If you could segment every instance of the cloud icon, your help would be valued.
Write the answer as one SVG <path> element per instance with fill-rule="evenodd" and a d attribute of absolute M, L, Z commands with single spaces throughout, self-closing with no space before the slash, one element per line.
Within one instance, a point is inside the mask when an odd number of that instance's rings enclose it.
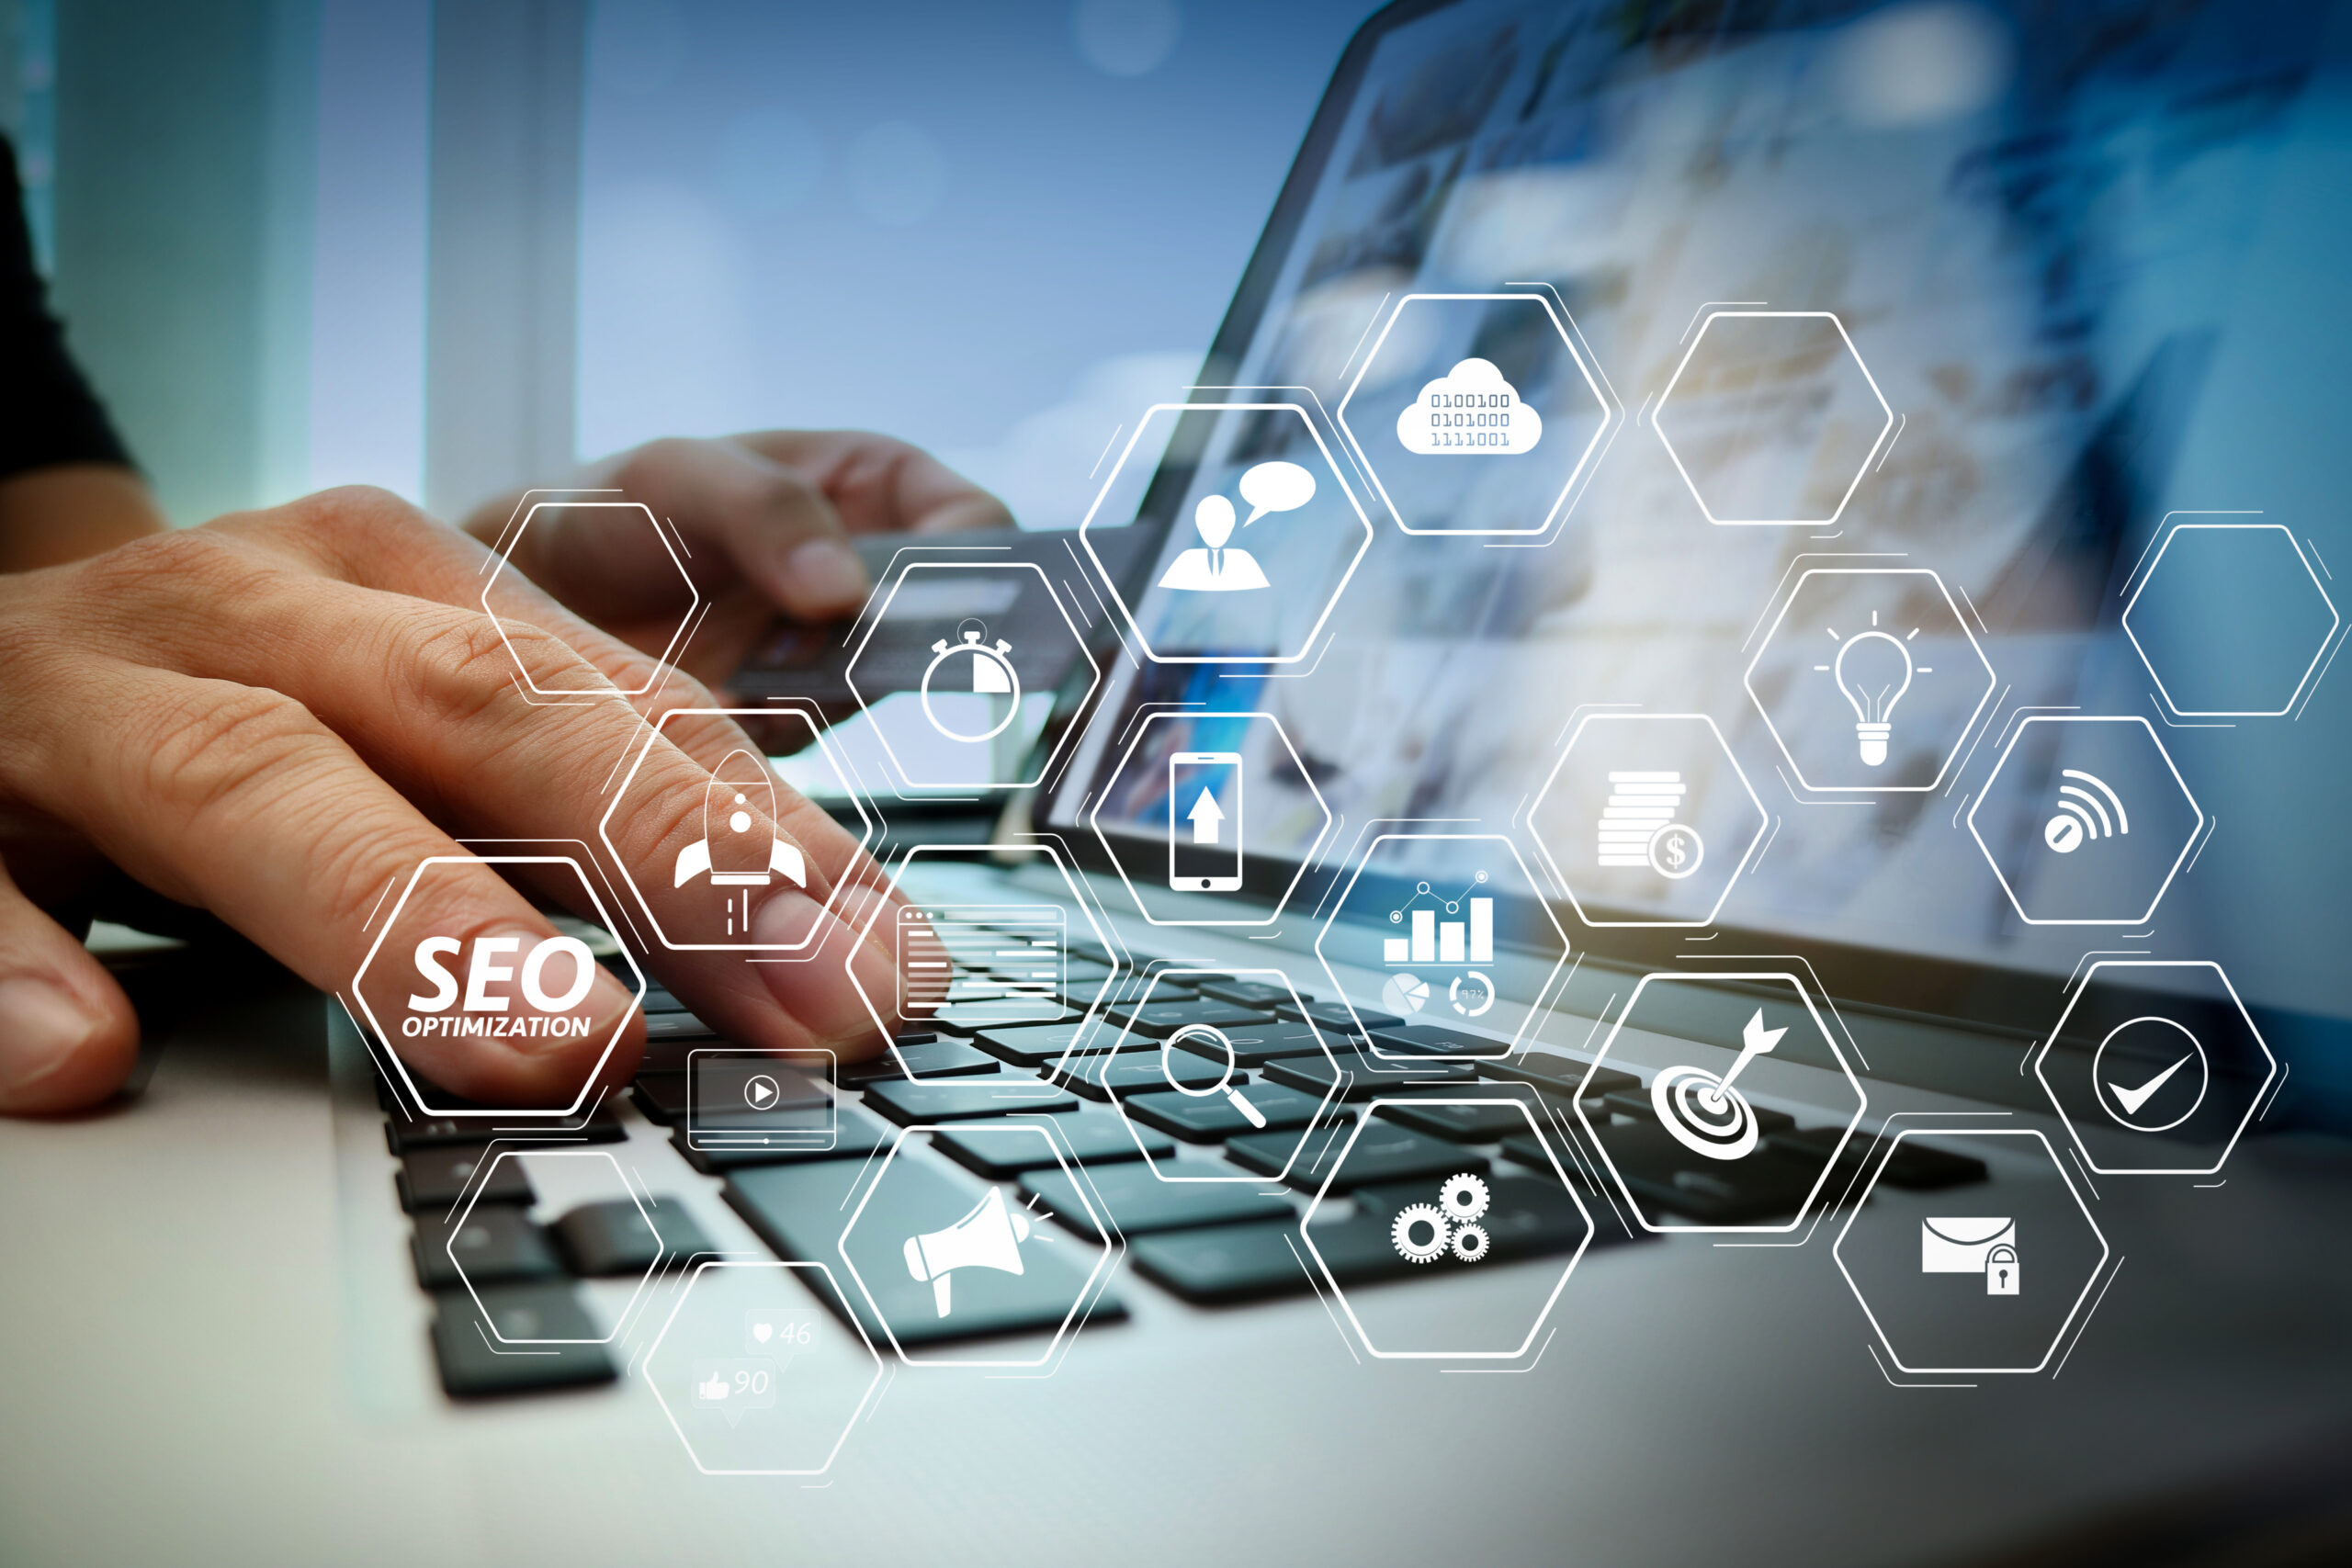
<path fill-rule="evenodd" d="M 1396 436 L 1408 451 L 1419 455 L 1517 455 L 1534 449 L 1543 435 L 1541 414 L 1521 401 L 1516 391 L 1491 362 L 1474 356 L 1458 362 L 1447 375 L 1425 384 L 1416 400 L 1397 415 Z"/>

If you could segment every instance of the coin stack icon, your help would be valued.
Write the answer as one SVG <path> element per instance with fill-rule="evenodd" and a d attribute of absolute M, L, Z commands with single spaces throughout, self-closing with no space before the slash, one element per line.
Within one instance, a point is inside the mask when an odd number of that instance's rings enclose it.
<path fill-rule="evenodd" d="M 1703 850 L 1697 831 L 1676 820 L 1687 788 L 1679 771 L 1611 771 L 1608 776 L 1611 791 L 1598 825 L 1597 861 L 1603 867 L 1647 868 L 1676 881 L 1696 870 Z"/>

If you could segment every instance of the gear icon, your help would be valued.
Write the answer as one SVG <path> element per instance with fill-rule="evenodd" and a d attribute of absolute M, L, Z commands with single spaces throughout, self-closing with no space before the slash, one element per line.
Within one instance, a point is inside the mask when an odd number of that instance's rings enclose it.
<path fill-rule="evenodd" d="M 1458 1224 L 1470 1224 L 1480 1220 L 1487 1212 L 1490 1201 L 1490 1192 L 1487 1184 L 1477 1174 L 1465 1172 L 1454 1175 L 1443 1183 L 1440 1190 L 1439 1200 L 1447 1218 Z"/>
<path fill-rule="evenodd" d="M 1423 1202 L 1405 1206 L 1396 1214 L 1391 1230 L 1392 1242 L 1400 1256 L 1416 1265 L 1432 1262 L 1446 1250 L 1452 1238 L 1447 1220 L 1437 1207 Z M 1413 1234 L 1416 1226 L 1426 1225 L 1431 1234 L 1427 1241 L 1416 1241 Z"/>
<path fill-rule="evenodd" d="M 1483 1258 L 1491 1245 L 1487 1232 L 1479 1224 L 1465 1222 L 1456 1227 L 1451 1238 L 1451 1247 L 1455 1258 L 1465 1263 L 1474 1263 Z"/>

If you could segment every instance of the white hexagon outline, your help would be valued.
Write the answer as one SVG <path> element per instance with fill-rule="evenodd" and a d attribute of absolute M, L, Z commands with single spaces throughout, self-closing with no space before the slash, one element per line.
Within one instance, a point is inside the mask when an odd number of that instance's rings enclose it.
<path fill-rule="evenodd" d="M 585 1076 L 582 1089 L 568 1106 L 553 1109 L 476 1108 L 438 1108 L 426 1103 L 389 1034 L 368 1006 L 361 983 L 424 872 L 434 865 L 562 864 L 578 875 L 601 928 L 610 934 L 617 931 L 590 880 L 576 861 L 567 856 L 528 855 L 447 855 L 427 857 L 417 865 L 352 978 L 352 1001 L 383 1046 L 393 1070 L 422 1114 L 434 1117 L 569 1117 L 581 1111 L 588 1095 L 631 1017 L 637 1013 L 649 987 L 632 954 L 616 935 L 615 947 L 636 980 L 636 991 L 594 1065 Z"/>
<path fill-rule="evenodd" d="M 2278 1077 L 2278 1065 L 2240 997 L 2218 963 L 2208 960 L 2099 960 L 2091 964 L 2035 1057 L 2032 1069 L 2086 1164 L 2096 1174 L 2204 1176 L 2218 1174 Z M 2101 970 L 2106 969 L 2209 969 L 2219 980 L 2267 1064 L 2266 1077 L 2248 1100 L 2244 1115 L 2212 1164 L 2206 1167 L 2171 1167 L 2105 1166 L 2098 1162 L 2044 1072 L 2044 1066 L 2072 1014 Z"/>
<path fill-rule="evenodd" d="M 1086 1184 L 1075 1174 L 1048 1126 L 1037 1120 L 1022 1118 L 947 1124 L 926 1123 L 903 1127 L 844 1225 L 835 1247 L 899 1359 L 909 1367 L 1018 1370 L 1035 1369 L 1049 1364 L 1082 1312 L 1096 1298 L 1120 1252 L 1121 1244 L 1086 1194 Z M 912 1134 L 1015 1132 L 1034 1134 L 1045 1141 L 1061 1173 L 1069 1182 L 1101 1242 L 1101 1253 L 1044 1352 L 1033 1360 L 915 1358 L 900 1344 L 890 1323 L 850 1258 L 847 1243 L 871 1199 L 888 1177 L 893 1163 Z M 999 1180 L 989 1185 L 1001 1187 L 1009 1184 Z"/>
<path fill-rule="evenodd" d="M 645 1360 L 646 1382 L 699 1472 L 707 1476 L 820 1476 L 828 1472 L 860 1418 L 869 1410 L 888 1369 L 853 1311 L 840 1313 L 872 1361 L 874 1374 L 822 1463 L 814 1469 L 713 1470 L 705 1465 L 660 1389 L 660 1380 L 652 1375 L 651 1364 L 691 1292 L 707 1269 L 735 1268 L 818 1271 L 846 1309 L 848 1301 L 828 1266 L 820 1260 L 797 1261 L 775 1259 L 705 1259 L 688 1276 L 671 1312 L 647 1350 Z"/>
<path fill-rule="evenodd" d="M 1997 686 L 1996 675 L 1938 572 L 1927 568 L 1826 568 L 1806 570 L 1792 589 L 1743 676 L 1743 684 L 1801 785 L 1812 792 L 1825 794 L 1890 794 L 1931 792 L 1943 783 L 1968 736 L 1974 730 Z M 1917 785 L 1815 785 L 1806 779 L 1794 752 L 1778 728 L 1754 682 L 1754 675 L 1808 581 L 1816 576 L 1926 576 L 1934 583 L 1984 674 L 1984 687 L 1979 700 L 1945 752 L 1933 781 Z"/>
<path fill-rule="evenodd" d="M 888 727 L 875 720 L 872 705 L 856 684 L 855 668 L 888 616 L 889 606 L 912 572 L 919 570 L 1024 570 L 1035 573 L 1070 633 L 1080 656 L 1090 671 L 1088 689 L 1076 706 L 1081 711 L 1101 685 L 1101 669 L 1087 645 L 1087 640 L 1039 563 L 1006 560 L 910 560 L 899 566 L 843 671 L 843 677 L 903 785 L 910 791 L 932 793 L 979 790 L 1023 790 L 1035 788 L 1049 773 L 1079 726 L 1066 725 L 1039 762 L 1035 775 L 1022 782 L 983 781 L 918 784 L 911 779 L 888 739 Z M 884 692 L 883 698 L 899 694 Z"/>
<path fill-rule="evenodd" d="M 1873 1167 L 1869 1182 L 1831 1247 L 1831 1256 L 1897 1370 L 1910 1375 L 2031 1375 L 2041 1371 L 2066 1337 L 2111 1256 L 2111 1249 L 2042 1132 L 2025 1128 L 1906 1128 L 1897 1132 Z M 2082 1291 L 2039 1361 L 2030 1367 L 1914 1367 L 1904 1362 L 1847 1266 L 1841 1250 L 1852 1227 L 1865 1211 L 1870 1197 L 1901 1142 L 1913 1135 L 1955 1138 L 2010 1136 L 2030 1138 L 2038 1142 L 2100 1246 L 2100 1259 L 2086 1278 Z"/>
<path fill-rule="evenodd" d="M 877 831 L 876 820 L 814 716 L 797 704 L 780 704 L 773 706 L 718 708 L 682 707 L 667 709 L 649 726 L 647 736 L 598 825 L 598 837 L 620 871 L 621 876 L 664 949 L 675 952 L 740 952 L 795 954 L 808 953 L 822 925 L 813 923 L 808 936 L 795 943 L 726 942 L 676 943 L 668 939 L 650 903 L 634 879 L 629 864 L 611 838 L 610 828 L 642 766 L 670 719 L 681 716 L 774 717 L 789 714 L 808 725 L 812 738 L 858 817 L 862 829 L 857 850 L 862 854 L 872 843 Z M 848 882 L 845 878 L 836 880 L 820 908 L 831 913 Z"/>
<path fill-rule="evenodd" d="M 1533 291 L 1460 294 L 1418 293 L 1405 295 L 1382 327 L 1356 377 L 1334 411 L 1334 420 L 1360 457 L 1364 469 L 1400 532 L 1419 536 L 1541 536 L 1565 519 L 1565 509 L 1589 476 L 1598 456 L 1623 416 L 1623 407 L 1606 391 L 1573 340 L 1547 295 Z M 1469 529 L 1414 527 L 1407 524 L 1385 487 L 1369 450 L 1347 422 L 1348 407 L 1370 373 L 1389 333 L 1410 305 L 1424 301 L 1462 302 L 1503 300 L 1531 301 L 1541 307 L 1601 409 L 1602 420 L 1541 524 L 1534 527 Z"/>
<path fill-rule="evenodd" d="M 1886 444 L 1896 418 L 1838 316 L 1833 311 L 1809 311 L 1742 310 L 1709 311 L 1704 317 L 1650 416 L 1650 423 L 1705 517 L 1716 526 L 1828 526 L 1838 522 L 1859 485 L 1871 470 L 1871 462 Z M 1662 421 L 1673 390 L 1713 321 L 1724 318 L 1824 319 L 1830 321 L 1884 415 L 1882 426 L 1833 513 L 1826 518 L 1758 519 L 1716 518 L 1675 449 Z"/>
<path fill-rule="evenodd" d="M 488 1333 L 503 1345 L 603 1345 L 612 1343 L 647 1287 L 670 1255 L 652 1219 L 616 1156 L 606 1148 L 558 1147 L 526 1145 L 520 1147 L 499 1149 L 477 1170 L 460 1212 L 447 1230 L 444 1249 L 481 1316 Z M 614 1318 L 615 1327 L 598 1338 L 508 1337 L 499 1332 L 493 1317 L 454 1251 L 454 1242 L 478 1205 L 499 1162 L 528 1154 L 535 1158 L 601 1158 L 611 1165 L 634 1206 L 655 1238 L 656 1255 L 632 1290 L 629 1300 Z"/>
<path fill-rule="evenodd" d="M 1165 927 L 1262 927 L 1275 923 L 1309 864 L 1313 863 L 1334 829 L 1334 818 L 1276 716 L 1265 711 L 1228 711 L 1208 712 L 1186 708 L 1147 714 L 1112 774 L 1102 785 L 1087 821 L 1145 919 L 1152 925 Z M 1162 919 L 1151 914 L 1126 873 L 1118 853 L 1100 822 L 1102 808 L 1153 723 L 1165 719 L 1244 718 L 1267 720 L 1274 730 L 1322 815 L 1322 824 L 1311 844 L 1297 853 L 1293 877 L 1265 916 L 1257 919 Z"/>
<path fill-rule="evenodd" d="M 1653 1234 L 1792 1234 L 1806 1221 L 1837 1164 L 1852 1139 L 1869 1108 L 1867 1093 L 1804 985 L 1790 971 L 1727 972 L 1697 973 L 1652 972 L 1640 979 L 1579 1084 L 1575 1108 L 1580 1124 L 1638 1223 Z M 1857 1107 L 1796 1213 L 1784 1224 L 1653 1224 L 1598 1134 L 1586 1108 L 1594 1078 L 1653 980 L 1686 984 L 1729 980 L 1783 982 L 1797 993 L 1813 1022 L 1857 1096 Z"/>
<path fill-rule="evenodd" d="M 2020 919 L 2030 925 L 2137 925 L 2152 919 L 2164 897 L 2204 830 L 2207 818 L 2149 721 L 2141 716 L 2061 715 L 2031 715 L 2023 719 L 2005 747 L 1966 816 L 1967 827 Z M 2028 915 L 1975 821 L 1996 779 L 2029 728 L 2037 723 L 2137 724 L 2146 734 L 2198 819 L 2195 827 L 2184 841 L 2174 863 L 2143 913 L 2121 918 L 2081 919 L 2036 919 Z"/>
<path fill-rule="evenodd" d="M 1510 1040 L 1491 1052 L 1446 1054 L 1394 1051 L 1382 1048 L 1373 1032 L 1365 1026 L 1322 948 L 1379 845 L 1392 840 L 1496 842 L 1501 844 L 1512 857 L 1530 890 L 1531 899 L 1560 938 L 1562 950 L 1535 996 L 1540 1005 L 1566 964 L 1571 949 L 1566 931 L 1552 910 L 1541 885 L 1510 835 L 1496 833 L 1436 833 L 1407 832 L 1377 834 L 1365 847 L 1315 940 L 1314 952 L 1363 1041 L 1374 1057 L 1385 1062 L 1405 1064 L 1404 1071 L 1421 1065 L 1498 1061 L 1517 1053 L 1534 1023 L 1541 1006 L 1531 1006 Z"/>
<path fill-rule="evenodd" d="M 2292 531 L 2282 524 L 2177 524 L 2167 530 L 2121 614 L 2120 624 L 2148 671 L 2162 701 L 2177 716 L 2188 718 L 2222 717 L 2278 717 L 2289 714 L 2301 696 L 2341 626 L 2341 616 Z M 2277 710 L 2193 710 L 2181 707 L 2165 688 L 2146 647 L 2140 642 L 2131 624 L 2132 613 L 2154 575 L 2175 536 L 2188 529 L 2223 532 L 2273 530 L 2284 535 L 2329 613 L 2331 624 L 2286 704 Z"/>
<path fill-rule="evenodd" d="M 1528 831 L 1546 865 L 1566 895 L 1580 921 L 1595 930 L 1629 927 L 1693 929 L 1713 925 L 1734 886 L 1747 868 L 1770 825 L 1770 818 L 1711 716 L 1695 713 L 1592 713 L 1580 718 L 1527 810 Z M 1600 722 L 1643 721 L 1651 720 L 1693 721 L 1705 724 L 1757 813 L 1757 827 L 1713 905 L 1703 918 L 1693 920 L 1658 919 L 1597 919 L 1588 914 L 1577 895 L 1573 880 L 1563 872 L 1535 818 L 1588 726 Z"/>
<path fill-rule="evenodd" d="M 673 656 L 695 625 L 704 602 L 664 527 L 645 503 L 622 501 L 560 501 L 533 502 L 495 556 L 495 563 L 480 599 L 502 642 L 514 659 L 520 677 L 534 694 L 546 697 L 636 697 L 649 694 L 665 677 Z M 690 603 L 670 641 L 641 684 L 628 689 L 608 684 L 593 688 L 543 688 L 538 686 L 507 637 L 503 620 L 490 604 L 492 591 L 531 521 L 540 510 L 565 508 L 616 509 L 640 512 L 651 525 L 690 592 Z"/>
<path fill-rule="evenodd" d="M 1306 409 L 1297 403 L 1278 402 L 1205 402 L 1154 404 L 1148 407 L 1078 527 L 1079 540 L 1125 624 L 1147 658 L 1155 663 L 1254 666 L 1296 663 L 1314 652 L 1322 632 L 1374 538 L 1375 529 L 1343 477 L 1341 468 Z M 1285 656 L 1161 655 L 1152 649 L 1125 597 L 1116 575 L 1104 567 L 1090 538 L 1091 525 L 1155 414 L 1170 411 L 1181 417 L 1187 412 L 1277 411 L 1295 412 L 1307 430 L 1340 492 L 1364 528 L 1363 539 L 1297 651 Z"/>
<path fill-rule="evenodd" d="M 1351 1126 L 1347 1142 L 1299 1222 L 1299 1235 L 1367 1353 L 1383 1359 L 1515 1360 L 1524 1357 L 1542 1329 L 1596 1234 L 1595 1223 L 1526 1101 L 1506 1094 L 1465 1097 L 1381 1097 L 1369 1102 Z M 1311 1223 L 1361 1134 L 1381 1107 L 1391 1105 L 1432 1106 L 1512 1106 L 1523 1116 L 1555 1176 L 1585 1222 L 1585 1233 L 1520 1346 L 1509 1351 L 1383 1350 L 1377 1348 L 1351 1305 L 1335 1272 L 1313 1244 Z"/>
<path fill-rule="evenodd" d="M 995 858 L 1012 853 L 1043 853 L 1063 878 L 1072 904 L 1086 919 L 1097 943 L 1111 954 L 1110 972 L 1073 1028 L 1070 1043 L 1053 1069 L 1036 1079 L 1005 1086 L 1027 1093 L 1031 1086 L 1041 1100 L 1059 1094 L 1050 1080 L 1068 1074 L 1079 1042 L 1090 1035 L 1105 1001 L 1128 971 L 1120 952 L 1079 890 L 1078 885 L 1053 842 L 1035 841 L 990 844 L 921 844 L 909 846 L 890 872 L 891 891 L 899 893 L 906 869 L 922 854 L 930 852 Z M 852 947 L 843 969 L 907 1080 L 915 1083 L 953 1082 L 952 1078 L 921 1077 L 910 1068 L 899 1048 L 897 1030 L 874 1003 L 855 972 L 856 947 Z M 877 898 L 858 933 L 861 946 L 869 939 L 888 901 Z M 909 897 L 910 905 L 917 908 L 954 902 Z"/>
<path fill-rule="evenodd" d="M 1138 1011 L 1149 1005 L 1153 990 L 1163 976 L 1207 976 L 1233 979 L 1250 976 L 1272 976 L 1281 981 L 1332 1069 L 1332 1077 L 1312 1118 L 1299 1132 L 1299 1141 L 1280 1170 L 1269 1176 L 1244 1170 L 1232 1175 L 1169 1175 L 1152 1153 L 1147 1130 L 1137 1127 L 1128 1117 L 1121 1092 L 1105 1078 L 1105 1094 L 1157 1179 L 1173 1184 L 1263 1184 L 1286 1179 L 1298 1156 L 1329 1111 L 1339 1092 L 1340 1068 L 1321 1030 L 1305 1015 L 1305 1007 L 1287 974 L 1280 969 L 1172 965 L 1151 971 L 1135 1006 Z M 1148 1089 L 1136 1092 L 1160 1092 Z"/>

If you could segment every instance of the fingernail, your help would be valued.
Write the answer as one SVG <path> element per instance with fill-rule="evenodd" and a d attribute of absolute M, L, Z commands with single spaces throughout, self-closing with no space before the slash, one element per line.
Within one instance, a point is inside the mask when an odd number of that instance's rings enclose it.
<path fill-rule="evenodd" d="M 0 1097 L 10 1097 L 41 1080 L 69 1061 L 102 1023 L 76 998 L 54 983 L 32 976 L 0 979 Z"/>
<path fill-rule="evenodd" d="M 755 912 L 752 929 L 753 942 L 815 949 L 815 955 L 805 962 L 755 964 L 777 1002 L 821 1044 L 835 1045 L 878 1040 L 875 1017 L 888 1018 L 896 1006 L 896 969 L 880 951 L 858 940 L 854 931 L 803 894 L 787 890 L 774 896 Z"/>
<path fill-rule="evenodd" d="M 794 550 L 786 561 L 790 598 L 805 609 L 852 608 L 863 601 L 871 584 L 865 568 L 856 553 L 842 541 L 827 538 L 807 542 Z"/>

